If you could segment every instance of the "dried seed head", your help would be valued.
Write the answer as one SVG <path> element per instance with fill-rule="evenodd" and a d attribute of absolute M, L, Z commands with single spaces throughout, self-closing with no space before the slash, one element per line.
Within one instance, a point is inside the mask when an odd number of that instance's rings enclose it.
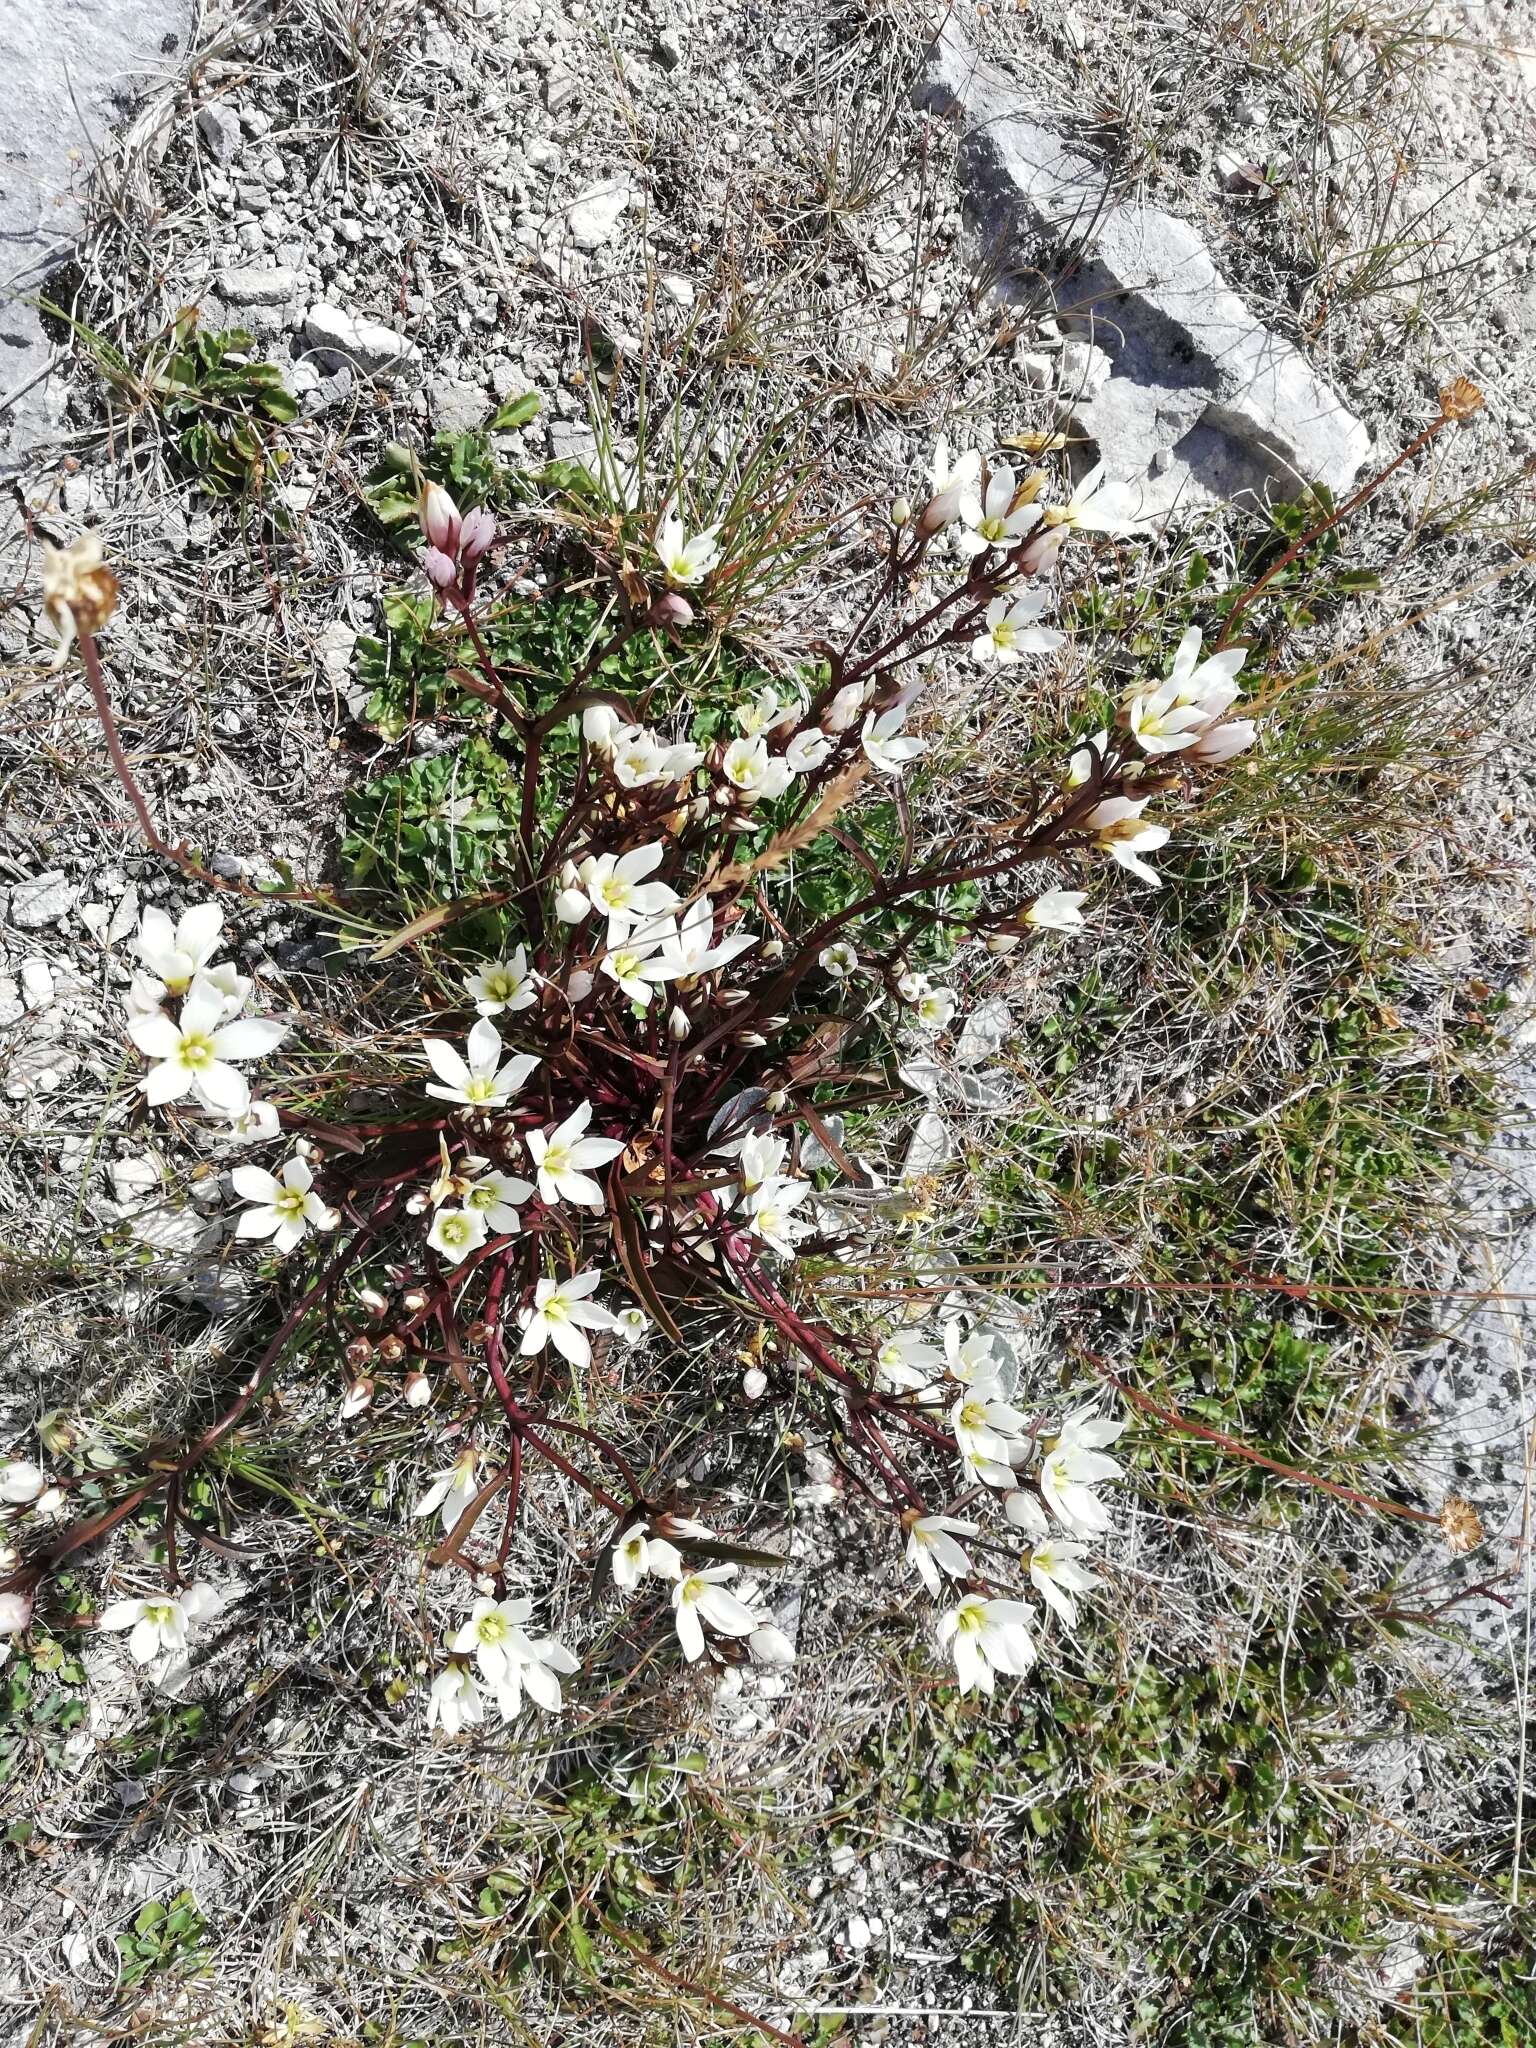
<path fill-rule="evenodd" d="M 1440 1525 L 1444 1541 L 1453 1555 L 1467 1554 L 1483 1541 L 1484 1532 L 1479 1516 L 1471 1504 L 1461 1497 L 1452 1495 L 1445 1498 L 1440 1515 Z"/>
<path fill-rule="evenodd" d="M 1484 405 L 1484 396 L 1480 389 L 1466 377 L 1458 377 L 1437 395 L 1443 418 L 1460 426 L 1468 425 Z"/>

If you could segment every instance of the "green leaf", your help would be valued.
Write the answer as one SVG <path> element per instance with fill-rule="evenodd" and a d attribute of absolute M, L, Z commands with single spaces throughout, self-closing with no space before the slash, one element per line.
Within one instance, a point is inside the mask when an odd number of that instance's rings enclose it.
<path fill-rule="evenodd" d="M 518 397 L 506 400 L 497 409 L 487 424 L 489 431 L 512 431 L 525 425 L 535 418 L 541 408 L 542 400 L 538 393 L 527 393 Z"/>

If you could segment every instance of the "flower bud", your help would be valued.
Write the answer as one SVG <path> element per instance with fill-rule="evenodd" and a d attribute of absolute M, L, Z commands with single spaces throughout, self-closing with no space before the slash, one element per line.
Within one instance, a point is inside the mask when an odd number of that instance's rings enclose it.
<path fill-rule="evenodd" d="M 439 551 L 451 560 L 458 552 L 462 524 L 459 511 L 451 495 L 437 482 L 426 480 L 419 494 L 417 508 L 421 529 L 430 549 Z"/>
<path fill-rule="evenodd" d="M 425 1373 L 418 1370 L 409 1374 L 404 1383 L 403 1397 L 406 1405 L 414 1410 L 423 1407 L 430 1401 L 432 1392 L 431 1382 Z"/>
<path fill-rule="evenodd" d="M 426 1308 L 428 1298 L 425 1292 L 418 1288 L 413 1288 L 406 1291 L 401 1297 L 401 1305 L 408 1314 L 416 1315 Z"/>
<path fill-rule="evenodd" d="M 754 1401 L 761 1399 L 768 1389 L 768 1379 L 766 1373 L 759 1367 L 751 1367 L 744 1373 L 741 1383 L 741 1390 L 745 1398 Z"/>
<path fill-rule="evenodd" d="M 913 507 L 906 497 L 898 497 L 890 507 L 890 520 L 893 526 L 899 529 L 910 523 L 913 515 Z"/>
<path fill-rule="evenodd" d="M 453 558 L 436 548 L 428 547 L 422 553 L 422 566 L 430 582 L 438 589 L 447 589 L 457 581 L 458 569 Z"/>
<path fill-rule="evenodd" d="M 680 1006 L 674 1006 L 668 1019 L 668 1031 L 670 1039 L 676 1043 L 682 1043 L 689 1036 L 691 1028 L 690 1020 L 685 1010 Z"/>
<path fill-rule="evenodd" d="M 567 982 L 567 995 L 573 1003 L 582 1001 L 590 995 L 595 984 L 593 976 L 589 970 L 579 969 L 571 973 Z"/>
<path fill-rule="evenodd" d="M 32 1595 L 27 1592 L 12 1591 L 0 1594 L 0 1637 L 19 1634 L 29 1626 L 32 1617 L 33 1603 Z"/>
<path fill-rule="evenodd" d="M 405 1206 L 407 1215 L 419 1216 L 425 1213 L 430 1204 L 430 1197 L 423 1191 L 418 1190 L 409 1197 Z"/>
<path fill-rule="evenodd" d="M 773 938 L 763 942 L 759 949 L 759 958 L 767 960 L 778 960 L 783 958 L 785 951 L 785 944 L 781 939 Z"/>
<path fill-rule="evenodd" d="M 465 1329 L 463 1334 L 465 1343 L 472 1348 L 478 1348 L 484 1345 L 490 1333 L 490 1325 L 484 1319 L 474 1319 Z"/>
<path fill-rule="evenodd" d="M 344 1420 L 351 1419 L 366 1410 L 373 1400 L 374 1384 L 371 1378 L 364 1377 L 354 1381 L 349 1387 L 343 1399 L 340 1410 L 340 1417 Z"/>
<path fill-rule="evenodd" d="M 782 1667 L 790 1665 L 795 1661 L 795 1648 L 786 1633 L 771 1623 L 764 1623 L 750 1632 L 747 1640 L 749 1653 L 753 1662 L 766 1665 Z"/>
<path fill-rule="evenodd" d="M 563 923 L 574 925 L 580 922 L 587 916 L 590 906 L 585 894 L 575 889 L 562 889 L 557 894 L 554 907 L 557 918 Z"/>
<path fill-rule="evenodd" d="M 493 515 L 487 508 L 478 507 L 463 516 L 459 547 L 460 559 L 466 567 L 471 566 L 486 554 L 496 540 L 496 523 Z"/>
<path fill-rule="evenodd" d="M 0 1504 L 29 1504 L 37 1501 L 47 1486 L 46 1476 L 40 1468 L 29 1460 L 0 1461 Z"/>
<path fill-rule="evenodd" d="M 1020 937 L 1016 932 L 998 931 L 988 935 L 985 941 L 986 950 L 991 954 L 998 956 L 1005 956 L 1015 951 L 1020 943 Z"/>
<path fill-rule="evenodd" d="M 680 629 L 694 623 L 695 614 L 690 603 L 679 592 L 669 591 L 659 596 L 652 605 L 646 617 L 646 624 L 659 629 Z"/>
<path fill-rule="evenodd" d="M 376 1318 L 381 1318 L 388 1312 L 388 1299 L 375 1288 L 365 1287 L 359 1291 L 358 1300 L 360 1305 L 366 1309 L 369 1314 Z"/>
<path fill-rule="evenodd" d="M 1064 524 L 1040 529 L 1029 541 L 1017 558 L 1019 573 L 1027 578 L 1052 573 L 1069 530 Z"/>

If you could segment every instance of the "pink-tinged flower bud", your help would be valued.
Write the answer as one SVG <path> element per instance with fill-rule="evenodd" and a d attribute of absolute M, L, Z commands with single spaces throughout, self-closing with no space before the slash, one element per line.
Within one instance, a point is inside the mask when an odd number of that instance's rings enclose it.
<path fill-rule="evenodd" d="M 451 495 L 438 483 L 426 481 L 418 498 L 418 515 L 422 531 L 430 547 L 438 550 L 451 558 L 458 554 L 462 523 L 460 513 Z"/>
<path fill-rule="evenodd" d="M 496 523 L 493 515 L 487 508 L 479 507 L 465 514 L 462 521 L 459 548 L 460 558 L 466 567 L 478 561 L 494 544 L 496 537 Z"/>
<path fill-rule="evenodd" d="M 974 486 L 969 480 L 952 484 L 939 492 L 928 501 L 919 518 L 917 531 L 925 538 L 941 531 L 951 523 L 959 513 L 961 501 Z"/>
<path fill-rule="evenodd" d="M 680 1043 L 686 1040 L 690 1033 L 691 1025 L 687 1012 L 679 1006 L 674 1006 L 669 1016 L 668 1025 L 669 1036 L 673 1042 Z"/>
<path fill-rule="evenodd" d="M 405 1378 L 403 1396 L 406 1405 L 413 1409 L 418 1409 L 426 1405 L 430 1401 L 432 1393 L 431 1383 L 426 1374 L 419 1371 L 414 1371 Z"/>
<path fill-rule="evenodd" d="M 1063 525 L 1050 527 L 1037 532 L 1029 541 L 1018 558 L 1019 573 L 1029 578 L 1053 573 L 1069 529 Z"/>
<path fill-rule="evenodd" d="M 1251 720 L 1235 720 L 1211 726 L 1186 752 L 1186 758 L 1216 765 L 1226 762 L 1250 747 L 1256 736 L 1256 723 Z"/>
<path fill-rule="evenodd" d="M 33 1601 L 30 1593 L 14 1591 L 0 1594 L 0 1637 L 22 1633 L 30 1624 L 33 1610 Z"/>
<path fill-rule="evenodd" d="M 693 607 L 679 592 L 668 591 L 664 593 L 655 600 L 647 615 L 647 623 L 656 628 L 682 628 L 692 624 L 695 618 Z"/>
<path fill-rule="evenodd" d="M 428 546 L 422 553 L 422 565 L 429 580 L 436 588 L 445 589 L 453 585 L 457 580 L 459 571 L 455 559 L 433 546 Z"/>

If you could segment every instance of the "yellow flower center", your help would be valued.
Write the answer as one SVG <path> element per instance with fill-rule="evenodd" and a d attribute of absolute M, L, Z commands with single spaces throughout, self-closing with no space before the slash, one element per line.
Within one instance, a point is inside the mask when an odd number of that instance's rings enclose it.
<path fill-rule="evenodd" d="M 1005 519 L 999 515 L 982 519 L 975 530 L 980 536 L 992 542 L 999 542 L 1006 537 Z"/>
<path fill-rule="evenodd" d="M 147 1603 L 144 1609 L 144 1619 L 159 1627 L 168 1627 L 174 1623 L 175 1611 L 169 1603 Z"/>
<path fill-rule="evenodd" d="M 498 1612 L 493 1611 L 483 1615 L 477 1624 L 477 1637 L 482 1644 L 493 1645 L 503 1640 L 508 1632 L 508 1625 L 504 1617 Z"/>
<path fill-rule="evenodd" d="M 495 1092 L 495 1083 L 494 1076 L 486 1074 L 472 1076 L 466 1086 L 464 1092 L 466 1100 L 471 1103 L 484 1103 L 493 1099 Z"/>
<path fill-rule="evenodd" d="M 277 1214 L 287 1221 L 297 1220 L 303 1215 L 305 1202 L 305 1191 L 292 1187 L 283 1187 L 273 1200 L 272 1207 Z"/>
<path fill-rule="evenodd" d="M 184 1068 L 195 1071 L 206 1067 L 214 1062 L 215 1055 L 211 1040 L 205 1033 L 188 1033 L 183 1036 L 178 1054 L 178 1061 Z"/>

